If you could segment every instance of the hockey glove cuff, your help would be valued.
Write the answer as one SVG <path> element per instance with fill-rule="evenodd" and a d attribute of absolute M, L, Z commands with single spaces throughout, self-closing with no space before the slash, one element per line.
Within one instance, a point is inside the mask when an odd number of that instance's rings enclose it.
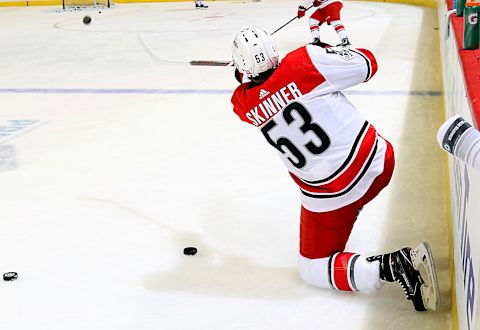
<path fill-rule="evenodd" d="M 297 17 L 300 18 L 304 17 L 305 16 L 306 8 L 302 6 L 299 6 L 298 8 Z"/>

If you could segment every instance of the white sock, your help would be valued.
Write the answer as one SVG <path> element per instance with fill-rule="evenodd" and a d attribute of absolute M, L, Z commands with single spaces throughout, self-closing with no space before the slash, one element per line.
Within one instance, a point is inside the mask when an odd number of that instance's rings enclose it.
<path fill-rule="evenodd" d="M 319 23 L 320 23 L 318 20 L 310 18 L 309 21 L 310 30 L 311 34 L 314 39 L 316 38 L 320 39 L 320 27 Z"/>
<path fill-rule="evenodd" d="M 359 257 L 355 265 L 354 272 L 355 280 L 357 287 L 359 291 L 373 291 L 381 289 L 385 283 L 380 277 L 380 268 L 379 261 L 375 261 L 371 262 L 367 261 L 365 257 Z"/>
<path fill-rule="evenodd" d="M 314 286 L 322 288 L 329 288 L 344 291 L 373 291 L 381 289 L 385 282 L 380 279 L 379 268 L 379 261 L 368 262 L 365 257 L 352 253 L 337 253 L 330 257 L 311 259 L 300 256 L 298 268 L 301 278 L 307 283 Z"/>
<path fill-rule="evenodd" d="M 341 21 L 337 20 L 339 21 L 331 21 L 330 24 L 335 30 L 341 40 L 345 38 L 349 39 L 348 38 L 348 36 L 344 27 Z"/>

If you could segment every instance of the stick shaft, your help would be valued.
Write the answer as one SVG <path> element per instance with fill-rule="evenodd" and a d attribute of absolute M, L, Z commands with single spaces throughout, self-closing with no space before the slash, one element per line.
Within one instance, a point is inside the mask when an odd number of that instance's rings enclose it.
<path fill-rule="evenodd" d="M 232 61 L 228 61 L 208 60 L 192 60 L 191 62 L 190 60 L 190 65 L 195 66 L 233 66 L 233 62 Z M 269 35 L 273 35 L 280 30 L 289 24 L 293 21 L 299 17 L 295 16 L 287 22 L 278 28 Z M 307 8 L 306 11 L 307 11 L 314 6 L 312 5 Z"/>
<path fill-rule="evenodd" d="M 189 62 L 191 63 L 189 64 L 196 66 L 228 66 L 232 65 L 232 62 L 230 61 L 209 60 L 193 60 Z"/>
<path fill-rule="evenodd" d="M 297 16 L 294 17 L 280 27 L 270 34 L 271 35 L 273 35 L 280 30 L 289 24 L 293 21 L 299 17 Z M 307 8 L 306 7 L 306 11 L 307 11 L 314 6 L 312 5 Z"/>

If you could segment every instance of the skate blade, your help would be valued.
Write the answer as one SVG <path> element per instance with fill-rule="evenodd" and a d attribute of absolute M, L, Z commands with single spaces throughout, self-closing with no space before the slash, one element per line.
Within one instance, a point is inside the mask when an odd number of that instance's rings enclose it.
<path fill-rule="evenodd" d="M 419 268 L 423 268 L 426 274 L 428 281 L 424 279 L 425 283 L 421 287 L 422 298 L 424 303 L 425 308 L 430 310 L 434 310 L 438 309 L 440 302 L 440 294 L 433 257 L 430 246 L 427 242 L 422 242 L 419 246 L 411 250 L 411 254 L 413 265 L 416 270 L 420 272 L 422 270 Z"/>

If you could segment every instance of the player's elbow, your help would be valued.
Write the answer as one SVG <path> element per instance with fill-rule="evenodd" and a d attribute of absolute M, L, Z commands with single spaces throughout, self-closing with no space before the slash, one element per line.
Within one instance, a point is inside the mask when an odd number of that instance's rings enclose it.
<path fill-rule="evenodd" d="M 363 56 L 366 62 L 368 72 L 366 77 L 365 82 L 369 80 L 376 74 L 378 70 L 378 66 L 377 61 L 375 57 L 372 52 L 366 49 L 357 49 Z"/>

